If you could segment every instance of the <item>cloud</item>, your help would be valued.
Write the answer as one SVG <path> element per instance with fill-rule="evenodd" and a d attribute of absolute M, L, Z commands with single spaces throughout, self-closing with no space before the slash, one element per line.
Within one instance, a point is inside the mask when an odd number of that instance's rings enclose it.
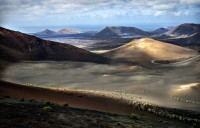
<path fill-rule="evenodd" d="M 197 5 L 195 4 L 200 4 L 200 1 L 198 0 L 180 0 L 180 3 L 185 4 L 192 4 Z"/>
<path fill-rule="evenodd" d="M 139 0 L 141 1 L 135 0 L 0 0 L 0 13 L 1 15 L 0 20 L 0 24 L 34 24 L 32 25 L 44 23 L 44 25 L 53 24 L 59 25 L 62 24 L 72 24 L 76 22 L 83 23 L 88 23 L 86 22 L 95 23 L 102 23 L 102 19 L 105 22 L 109 21 L 115 22 L 116 21 L 127 22 L 124 20 L 131 19 L 136 19 L 138 16 L 137 22 L 139 22 L 143 19 L 145 19 L 144 23 L 153 19 L 156 21 L 158 21 L 153 18 L 157 16 L 157 20 L 160 16 L 165 17 L 181 17 L 188 16 L 195 17 L 199 18 L 200 10 L 200 0 Z M 151 17 L 147 21 L 147 17 Z M 162 18 L 165 20 L 166 22 L 166 18 Z"/>
<path fill-rule="evenodd" d="M 29 15 L 56 14 L 60 14 L 73 15 L 77 14 L 79 15 L 81 14 L 86 15 L 83 13 L 92 13 L 89 15 L 94 16 L 94 15 L 99 16 L 104 16 L 98 14 L 102 10 L 109 11 L 114 9 L 116 11 L 111 15 L 118 15 L 119 11 L 123 10 L 127 12 L 121 13 L 121 15 L 124 15 L 129 14 L 130 10 L 135 16 L 134 12 L 138 12 L 139 15 L 157 15 L 172 14 L 176 15 L 174 11 L 177 10 L 181 10 L 181 8 L 183 12 L 187 11 L 187 8 L 185 8 L 183 11 L 182 7 L 190 7 L 191 6 L 197 5 L 197 6 L 193 8 L 197 8 L 200 9 L 198 5 L 200 4 L 199 0 L 142 0 L 138 1 L 134 0 L 47 0 L 37 0 L 37 2 L 34 0 L 0 0 L 0 10 L 6 14 L 13 14 L 20 15 L 18 14 Z M 182 16 L 186 13 L 181 13 Z M 96 12 L 97 14 L 92 14 Z"/>

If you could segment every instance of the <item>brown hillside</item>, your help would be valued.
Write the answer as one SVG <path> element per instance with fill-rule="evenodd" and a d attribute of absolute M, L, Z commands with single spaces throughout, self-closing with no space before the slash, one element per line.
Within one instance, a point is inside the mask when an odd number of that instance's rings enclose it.
<path fill-rule="evenodd" d="M 165 60 L 176 59 L 180 58 L 184 58 L 198 54 L 196 51 L 178 46 L 166 43 L 152 39 L 148 38 L 141 38 L 143 39 L 135 40 L 133 41 L 120 47 L 109 51 L 103 54 L 105 55 L 105 56 L 113 59 L 133 62 L 148 62 L 154 59 Z"/>
<path fill-rule="evenodd" d="M 0 61 L 5 61 L 12 62 L 22 60 L 46 60 L 67 61 L 82 61 L 99 63 L 103 63 L 107 62 L 108 59 L 105 58 L 101 56 L 76 47 L 71 45 L 60 43 L 45 40 L 29 35 L 15 31 L 13 31 L 0 27 Z"/>

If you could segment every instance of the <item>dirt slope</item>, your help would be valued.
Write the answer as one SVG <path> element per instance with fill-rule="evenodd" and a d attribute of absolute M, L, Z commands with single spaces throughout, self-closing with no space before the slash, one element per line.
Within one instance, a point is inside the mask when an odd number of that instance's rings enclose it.
<path fill-rule="evenodd" d="M 185 58 L 191 56 L 197 55 L 198 54 L 196 51 L 178 46 L 171 44 L 166 43 L 149 38 L 141 38 L 143 39 L 135 40 L 134 40 L 129 43 L 115 49 L 109 51 L 103 54 L 105 56 L 116 60 L 134 62 L 148 62 L 154 59 L 165 60 L 176 59 L 181 58 Z"/>

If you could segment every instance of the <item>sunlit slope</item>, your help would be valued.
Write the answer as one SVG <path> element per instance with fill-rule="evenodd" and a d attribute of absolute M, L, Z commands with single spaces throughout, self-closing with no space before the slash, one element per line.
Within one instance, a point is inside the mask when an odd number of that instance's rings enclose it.
<path fill-rule="evenodd" d="M 200 83 L 187 83 L 189 84 L 178 85 L 177 88 L 172 90 L 172 97 L 173 95 L 175 99 L 178 100 L 189 102 L 193 103 L 200 104 L 200 98 L 199 100 L 200 94 Z"/>
<path fill-rule="evenodd" d="M 190 56 L 193 56 L 198 54 L 196 51 L 178 46 L 171 44 L 166 43 L 149 38 L 141 38 L 143 39 L 135 40 L 131 41 L 131 42 L 120 47 L 109 51 L 103 54 L 105 55 L 105 56 L 110 58 L 115 59 L 122 61 L 141 62 L 148 62 L 154 59 L 165 60 L 175 59 L 182 58 L 186 58 Z"/>

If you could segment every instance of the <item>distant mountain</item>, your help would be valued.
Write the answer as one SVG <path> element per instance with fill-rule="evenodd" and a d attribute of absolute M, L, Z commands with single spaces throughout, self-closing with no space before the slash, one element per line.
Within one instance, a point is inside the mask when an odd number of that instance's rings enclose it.
<path fill-rule="evenodd" d="M 169 43 L 178 45 L 191 48 L 192 49 L 196 50 L 200 52 L 200 32 L 198 33 L 196 33 L 192 35 L 185 37 L 175 38 L 177 37 L 171 38 L 161 38 L 158 40 L 161 40 Z"/>
<path fill-rule="evenodd" d="M 189 36 L 194 34 L 200 32 L 200 24 L 195 24 L 189 23 L 191 24 L 187 23 L 189 24 L 182 24 L 178 26 L 177 26 L 166 33 L 166 35 L 173 36 Z"/>
<path fill-rule="evenodd" d="M 56 32 L 57 31 L 54 31 L 47 29 L 41 32 L 39 32 L 31 34 L 32 35 L 36 36 L 40 38 L 51 37 L 56 37 L 54 38 L 59 37 L 91 37 L 98 32 L 94 31 L 90 31 L 82 32 L 77 30 L 65 28 L 66 29 L 62 29 Z"/>
<path fill-rule="evenodd" d="M 154 59 L 165 60 L 176 59 L 180 58 L 184 58 L 198 54 L 198 52 L 190 49 L 185 48 L 171 44 L 166 43 L 149 38 L 141 38 L 143 39 L 134 40 L 129 43 L 122 46 L 109 51 L 103 54 L 105 56 L 111 58 L 115 60 L 129 62 L 136 63 L 140 63 L 145 64 L 145 62 L 149 63 L 150 61 Z"/>
<path fill-rule="evenodd" d="M 170 30 L 171 30 L 175 28 L 175 26 L 169 26 L 165 29 Z"/>
<path fill-rule="evenodd" d="M 71 45 L 44 40 L 36 37 L 15 31 L 9 30 L 2 27 L 0 27 L 0 65 L 5 61 L 7 62 L 11 62 L 23 60 L 46 60 L 67 61 L 81 61 L 88 62 L 103 63 L 107 62 L 108 59 L 105 58 L 101 56 L 82 49 L 76 47 Z"/>
<path fill-rule="evenodd" d="M 110 38 L 116 38 L 121 36 L 119 35 L 113 31 L 110 27 L 107 27 L 105 28 L 99 32 L 94 35 L 95 37 L 99 37 Z"/>
<path fill-rule="evenodd" d="M 168 29 L 164 28 L 161 27 L 161 28 L 156 29 L 156 30 L 150 33 L 154 34 L 163 34 L 169 31 Z"/>
<path fill-rule="evenodd" d="M 50 36 L 58 34 L 57 33 L 57 32 L 47 29 L 43 30 L 45 31 L 40 32 L 33 34 L 37 36 L 37 35 L 42 36 Z"/>
<path fill-rule="evenodd" d="M 80 31 L 72 29 L 66 28 L 64 29 L 62 29 L 58 31 L 57 30 L 57 34 L 75 34 L 82 33 Z"/>
<path fill-rule="evenodd" d="M 107 27 L 102 30 L 94 35 L 96 36 L 94 37 L 110 38 L 125 37 L 137 37 L 146 36 L 150 34 L 147 32 L 134 27 L 125 27 L 121 26 L 119 27 Z"/>

